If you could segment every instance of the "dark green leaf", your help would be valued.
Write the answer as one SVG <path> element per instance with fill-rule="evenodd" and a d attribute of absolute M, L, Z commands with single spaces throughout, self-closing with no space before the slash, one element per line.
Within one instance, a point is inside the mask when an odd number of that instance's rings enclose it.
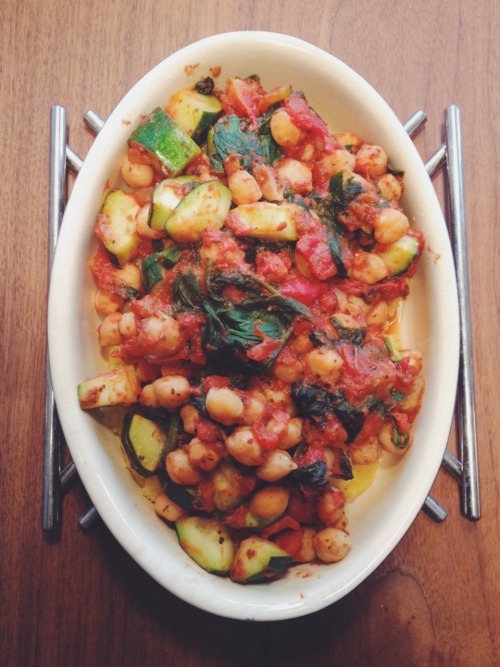
<path fill-rule="evenodd" d="M 354 478 L 351 462 L 347 454 L 343 450 L 339 450 L 340 457 L 339 468 L 340 469 L 339 474 L 334 476 L 343 480 L 350 480 Z"/>
<path fill-rule="evenodd" d="M 324 487 L 328 482 L 330 478 L 326 463 L 320 459 L 306 466 L 300 467 L 293 471 L 292 475 L 300 484 L 307 487 L 318 488 Z"/>
<path fill-rule="evenodd" d="M 343 170 L 331 177 L 329 187 L 331 198 L 331 210 L 335 219 L 339 213 L 345 210 L 355 197 L 363 191 L 362 185 L 354 180 L 350 172 L 346 170 Z"/>
<path fill-rule="evenodd" d="M 360 409 L 349 404 L 342 392 L 335 392 L 331 393 L 315 385 L 309 383 L 301 384 L 296 383 L 292 387 L 292 396 L 301 415 L 322 426 L 327 425 L 327 415 L 333 415 L 338 419 L 347 433 L 347 443 L 352 442 L 362 429 L 365 417 L 364 412 Z"/>

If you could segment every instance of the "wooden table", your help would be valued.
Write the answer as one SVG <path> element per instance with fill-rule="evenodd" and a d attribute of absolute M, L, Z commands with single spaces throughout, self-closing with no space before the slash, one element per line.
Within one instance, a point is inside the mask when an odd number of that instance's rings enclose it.
<path fill-rule="evenodd" d="M 1 246 L 1 398 L 5 420 L 1 447 L 0 664 L 10 667 L 165 665 L 217 666 L 443 665 L 481 667 L 500 664 L 500 562 L 498 513 L 500 348 L 498 344 L 500 260 L 498 163 L 500 159 L 500 10 L 497 0 L 446 0 L 349 2 L 317 0 L 310 7 L 300 0 L 205 0 L 135 1 L 62 3 L 55 0 L 0 0 L 0 146 L 4 159 L 0 173 L 3 239 Z M 335 605 L 307 617 L 286 622 L 251 624 L 218 618 L 190 607 L 159 587 L 126 554 L 102 524 L 89 536 L 78 529 L 77 520 L 90 502 L 79 484 L 65 497 L 62 534 L 51 540 L 40 529 L 44 401 L 49 139 L 50 105 L 62 103 L 68 110 L 70 145 L 84 157 L 93 139 L 80 118 L 89 107 L 106 117 L 128 88 L 151 67 L 173 51 L 203 36 L 235 29 L 267 29 L 301 37 L 338 56 L 368 80 L 384 96 L 402 120 L 421 107 L 429 120 L 415 142 L 426 159 L 442 142 L 445 106 L 455 102 L 462 110 L 476 390 L 476 402 L 483 515 L 477 524 L 461 517 L 457 482 L 441 470 L 431 493 L 449 510 L 449 517 L 439 526 L 422 512 L 394 552 L 361 586 Z M 444 207 L 446 197 L 442 175 L 434 181 Z M 456 451 L 453 432 L 449 447 Z"/>

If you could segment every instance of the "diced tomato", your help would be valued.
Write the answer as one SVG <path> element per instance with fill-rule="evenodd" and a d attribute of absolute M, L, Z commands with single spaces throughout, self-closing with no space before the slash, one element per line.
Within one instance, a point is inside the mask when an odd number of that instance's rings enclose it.
<path fill-rule="evenodd" d="M 212 388 L 217 388 L 217 389 L 230 387 L 231 381 L 229 377 L 216 375 L 211 375 L 206 377 L 202 381 L 205 392 L 208 392 Z"/>
<path fill-rule="evenodd" d="M 267 538 L 279 533 L 280 532 L 287 529 L 296 530 L 300 528 L 299 521 L 288 515 L 285 515 L 277 521 L 262 530 L 262 536 Z"/>
<path fill-rule="evenodd" d="M 276 535 L 273 540 L 278 546 L 292 556 L 301 548 L 304 532 L 301 528 L 296 530 L 286 530 Z"/>
<path fill-rule="evenodd" d="M 95 253 L 90 262 L 90 268 L 93 275 L 97 282 L 99 288 L 106 291 L 116 292 L 116 287 L 114 279 L 114 273 L 116 268 L 111 261 L 108 253 L 102 244 L 99 245 Z"/>
<path fill-rule="evenodd" d="M 231 527 L 237 529 L 242 529 L 245 527 L 247 514 L 249 511 L 249 507 L 246 503 L 238 507 L 230 514 L 224 518 L 224 522 Z"/>
<path fill-rule="evenodd" d="M 196 436 L 201 440 L 208 442 L 215 442 L 223 440 L 223 436 L 222 431 L 219 426 L 208 420 L 202 417 L 198 417 L 195 424 Z"/>
<path fill-rule="evenodd" d="M 299 253 L 308 264 L 313 275 L 320 280 L 325 280 L 334 276 L 337 274 L 337 269 L 331 255 L 326 237 L 326 233 L 321 229 L 316 232 L 306 234 L 299 239 L 296 245 L 296 252 Z"/>
<path fill-rule="evenodd" d="M 196 494 L 194 500 L 194 508 L 200 511 L 213 512 L 215 508 L 215 489 L 213 481 L 210 479 L 204 479 L 196 486 Z"/>
<path fill-rule="evenodd" d="M 377 434 L 385 418 L 380 414 L 376 412 L 369 412 L 365 417 L 362 428 L 356 438 L 354 442 L 359 444 L 367 442 L 370 438 Z"/>
<path fill-rule="evenodd" d="M 262 251 L 256 255 L 256 272 L 266 280 L 278 283 L 282 283 L 288 276 L 291 265 L 291 260 L 288 254 L 281 252 L 276 254 L 270 251 Z"/>
<path fill-rule="evenodd" d="M 309 106 L 306 100 L 300 94 L 294 93 L 287 98 L 284 103 L 284 107 L 295 125 L 300 129 L 324 137 L 329 136 L 329 130 L 324 122 Z"/>
<path fill-rule="evenodd" d="M 322 284 L 313 279 L 308 279 L 304 277 L 297 276 L 284 283 L 280 288 L 280 293 L 285 296 L 293 298 L 306 305 L 311 305 L 318 297 L 322 289 Z"/>
<path fill-rule="evenodd" d="M 282 436 L 291 417 L 285 411 L 271 405 L 267 405 L 262 415 L 258 417 L 252 426 L 252 431 L 255 437 L 264 450 L 269 450 L 275 449 L 281 436 Z M 272 417 L 274 424 L 272 429 L 268 428 L 268 423 Z M 276 429 L 276 423 L 282 427 Z"/>
<path fill-rule="evenodd" d="M 259 102 L 263 95 L 263 91 L 260 85 L 255 81 L 251 79 L 241 79 L 236 77 L 230 79 L 227 84 L 226 94 L 236 114 L 241 118 L 249 118 L 253 123 L 259 114 Z"/>
<path fill-rule="evenodd" d="M 388 358 L 385 349 L 374 343 L 360 347 L 344 344 L 337 347 L 342 357 L 343 361 L 340 384 L 340 388 L 345 394 L 348 401 L 355 406 L 371 395 L 381 398 L 387 398 L 389 389 L 393 387 L 396 377 L 396 370 Z"/>
<path fill-rule="evenodd" d="M 248 359 L 259 362 L 266 360 L 279 348 L 281 344 L 281 339 L 267 338 L 261 342 L 253 346 L 247 350 L 246 355 Z"/>

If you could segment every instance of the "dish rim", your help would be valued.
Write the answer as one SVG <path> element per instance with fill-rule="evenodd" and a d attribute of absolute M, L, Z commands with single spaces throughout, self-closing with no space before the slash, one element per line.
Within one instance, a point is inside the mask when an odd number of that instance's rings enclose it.
<path fill-rule="evenodd" d="M 69 304 L 61 294 L 70 297 L 70 287 L 75 288 L 75 277 L 67 275 L 68 254 L 83 271 L 85 258 L 75 253 L 71 220 L 86 217 L 78 214 L 78 207 L 83 204 L 89 183 L 93 183 L 91 190 L 96 190 L 96 177 L 91 170 L 101 152 L 116 153 L 118 149 L 117 128 L 132 115 L 141 91 L 156 87 L 154 82 L 189 58 L 214 49 L 222 44 L 228 49 L 231 44 L 238 48 L 259 42 L 267 48 L 287 48 L 297 56 L 301 54 L 331 67 L 347 87 L 367 95 L 380 117 L 378 121 L 382 126 L 389 125 L 411 160 L 412 169 L 418 173 L 422 190 L 429 198 L 428 204 L 439 228 L 441 255 L 435 266 L 445 284 L 429 287 L 438 291 L 439 303 L 444 310 L 439 313 L 439 331 L 443 331 L 444 319 L 448 322 L 449 337 L 443 351 L 447 386 L 455 387 L 458 374 L 459 345 L 458 334 L 458 304 L 451 251 L 442 212 L 435 192 L 419 155 L 394 113 L 380 95 L 357 73 L 336 57 L 303 40 L 274 32 L 254 31 L 236 31 L 206 37 L 175 52 L 150 69 L 124 96 L 114 109 L 90 149 L 68 200 L 53 264 L 48 309 L 48 333 L 51 374 L 61 423 L 71 454 L 84 485 L 99 513 L 114 536 L 139 565 L 163 586 L 178 597 L 208 612 L 234 619 L 277 620 L 296 617 L 315 612 L 342 598 L 360 584 L 394 549 L 415 519 L 434 481 L 447 443 L 454 408 L 454 391 L 440 398 L 443 416 L 437 429 L 437 441 L 442 444 L 431 458 L 432 464 L 422 477 L 417 492 L 397 522 L 397 530 L 385 546 L 380 546 L 375 557 L 362 559 L 365 567 L 335 590 L 328 586 L 333 577 L 328 575 L 326 589 L 322 594 L 315 585 L 314 594 L 284 602 L 279 600 L 280 581 L 252 588 L 231 584 L 237 591 L 230 601 L 222 595 L 227 593 L 227 586 L 219 586 L 220 580 L 209 574 L 216 584 L 203 577 L 206 590 L 193 575 L 193 564 L 179 564 L 177 577 L 158 571 L 158 554 L 151 554 L 152 545 L 144 542 L 144 531 L 119 508 L 109 487 L 108 470 L 105 466 L 102 475 L 89 458 L 84 439 L 96 431 L 88 422 L 92 417 L 81 412 L 76 399 L 76 384 L 71 396 L 67 365 L 68 343 L 60 329 L 72 314 L 70 321 L 75 329 L 76 306 Z M 89 248 L 91 228 L 75 230 L 81 242 L 77 247 Z M 265 592 L 271 587 L 275 587 L 277 599 Z M 317 567 L 341 570 L 341 564 Z M 86 325 L 88 333 L 95 336 L 95 330 Z M 316 579 L 314 569 L 306 581 Z M 101 192 L 105 179 L 98 184 Z M 96 455 L 96 462 L 105 460 Z M 124 471 L 115 471 L 120 477 Z"/>

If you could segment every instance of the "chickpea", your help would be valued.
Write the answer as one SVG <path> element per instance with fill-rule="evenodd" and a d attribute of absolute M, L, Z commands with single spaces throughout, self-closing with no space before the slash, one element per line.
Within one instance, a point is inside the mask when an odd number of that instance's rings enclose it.
<path fill-rule="evenodd" d="M 379 176 L 384 174 L 387 172 L 388 160 L 387 154 L 380 146 L 367 144 L 363 144 L 356 155 L 356 171 L 371 176 Z"/>
<path fill-rule="evenodd" d="M 151 186 L 152 185 L 154 173 L 152 167 L 148 165 L 135 164 L 130 161 L 127 154 L 123 161 L 121 169 L 122 176 L 126 183 L 132 187 L 142 188 Z"/>
<path fill-rule="evenodd" d="M 339 149 L 324 157 L 321 161 L 323 168 L 328 175 L 332 176 L 343 170 L 354 171 L 356 160 L 355 156 L 348 151 L 343 149 Z"/>
<path fill-rule="evenodd" d="M 399 201 L 402 194 L 402 186 L 401 181 L 392 174 L 386 173 L 379 178 L 377 182 L 377 187 L 379 194 L 388 201 Z"/>
<path fill-rule="evenodd" d="M 337 528 L 347 533 L 348 523 L 348 519 L 346 514 L 342 511 L 343 512 L 339 512 L 338 516 L 336 519 L 333 527 Z"/>
<path fill-rule="evenodd" d="M 101 347 L 105 347 L 115 345 L 119 345 L 121 342 L 121 337 L 119 329 L 119 325 L 122 315 L 119 311 L 108 314 L 98 328 L 98 342 Z"/>
<path fill-rule="evenodd" d="M 124 265 L 121 269 L 116 269 L 113 274 L 114 280 L 117 284 L 133 288 L 138 291 L 142 291 L 142 281 L 140 268 L 133 264 L 129 263 Z"/>
<path fill-rule="evenodd" d="M 384 325 L 388 319 L 389 309 L 387 302 L 381 300 L 380 302 L 371 307 L 366 317 L 366 321 L 368 326 L 380 325 Z"/>
<path fill-rule="evenodd" d="M 379 433 L 378 438 L 379 442 L 383 449 L 392 454 L 399 456 L 401 456 L 406 453 L 413 443 L 413 433 L 408 434 L 408 436 L 400 436 L 392 422 L 388 421 L 382 427 Z M 401 444 L 399 447 L 397 443 Z"/>
<path fill-rule="evenodd" d="M 284 513 L 288 505 L 289 499 L 289 491 L 284 487 L 275 485 L 260 489 L 252 497 L 250 503 L 250 508 L 251 512 L 265 519 L 271 519 L 279 516 Z"/>
<path fill-rule="evenodd" d="M 306 355 L 305 362 L 311 371 L 323 378 L 327 377 L 333 380 L 339 376 L 343 361 L 339 353 L 335 349 L 324 347 L 319 347 L 314 349 Z"/>
<path fill-rule="evenodd" d="M 244 425 L 251 426 L 263 413 L 265 409 L 265 404 L 266 400 L 264 395 L 258 392 L 254 392 L 253 394 L 248 394 L 243 401 L 244 405 L 244 412 L 242 417 L 239 421 Z"/>
<path fill-rule="evenodd" d="M 334 137 L 339 144 L 344 148 L 349 147 L 360 147 L 363 142 L 358 136 L 353 133 L 349 132 L 334 133 Z"/>
<path fill-rule="evenodd" d="M 186 511 L 184 510 L 170 499 L 163 491 L 160 491 L 157 496 L 155 502 L 155 510 L 158 515 L 170 522 L 175 522 L 186 515 Z"/>
<path fill-rule="evenodd" d="M 301 562 L 299 563 L 311 562 L 316 557 L 316 553 L 314 545 L 314 540 L 316 532 L 313 528 L 305 527 L 303 533 L 302 542 L 300 548 L 295 553 L 293 558 L 294 562 Z"/>
<path fill-rule="evenodd" d="M 293 260 L 294 264 L 299 271 L 306 277 L 310 277 L 313 275 L 312 272 L 309 261 L 301 254 L 295 250 L 294 251 Z"/>
<path fill-rule="evenodd" d="M 193 438 L 187 446 L 187 452 L 190 460 L 193 465 L 198 467 L 205 471 L 211 471 L 218 465 L 222 457 L 221 453 L 216 446 L 212 443 L 202 441 L 197 438 Z"/>
<path fill-rule="evenodd" d="M 345 502 L 337 490 L 329 490 L 324 492 L 318 500 L 317 507 L 318 516 L 323 523 L 328 526 L 334 526 L 344 513 Z"/>
<path fill-rule="evenodd" d="M 140 398 L 140 403 L 149 407 L 160 407 L 160 404 L 153 384 L 148 384 L 143 387 Z"/>
<path fill-rule="evenodd" d="M 359 252 L 353 254 L 352 264 L 348 272 L 350 277 L 358 279 L 368 284 L 373 284 L 388 276 L 390 272 L 389 269 L 381 257 L 373 253 Z"/>
<path fill-rule="evenodd" d="M 285 109 L 280 108 L 272 116 L 270 124 L 271 133 L 276 143 L 283 147 L 288 147 L 297 145 L 302 137 L 302 132 L 293 122 L 290 116 Z"/>
<path fill-rule="evenodd" d="M 380 209 L 377 216 L 374 221 L 374 237 L 378 243 L 387 244 L 394 243 L 405 235 L 409 228 L 409 222 L 407 217 L 400 210 L 389 207 Z"/>
<path fill-rule="evenodd" d="M 184 376 L 165 376 L 155 380 L 153 384 L 159 404 L 168 410 L 173 411 L 177 409 L 186 402 L 190 395 L 191 391 L 189 382 Z"/>
<path fill-rule="evenodd" d="M 232 200 L 235 205 L 251 204 L 260 200 L 262 196 L 261 190 L 255 178 L 247 171 L 241 169 L 234 172 L 228 177 L 227 182 L 232 195 Z"/>
<path fill-rule="evenodd" d="M 288 158 L 283 160 L 282 160 L 277 168 L 279 177 L 281 182 L 300 194 L 305 194 L 311 192 L 312 188 L 312 173 L 310 168 L 304 163 L 294 159 Z"/>
<path fill-rule="evenodd" d="M 216 388 L 212 387 L 208 392 L 206 398 L 206 408 L 210 416 L 217 421 L 225 425 L 233 425 L 243 415 L 244 409 L 244 405 L 242 400 L 235 392 L 228 388 Z"/>
<path fill-rule="evenodd" d="M 193 405 L 189 404 L 184 404 L 180 410 L 180 416 L 183 423 L 183 428 L 185 432 L 193 434 L 196 432 L 196 423 L 199 417 L 199 414 L 197 410 Z"/>
<path fill-rule="evenodd" d="M 99 314 L 108 315 L 121 309 L 124 303 L 124 299 L 118 295 L 114 293 L 99 289 L 96 292 L 94 300 L 94 307 Z"/>
<path fill-rule="evenodd" d="M 174 483 L 185 485 L 192 485 L 197 484 L 200 480 L 200 474 L 190 460 L 187 451 L 183 448 L 177 448 L 169 453 L 166 458 L 166 469 L 168 474 Z"/>
<path fill-rule="evenodd" d="M 151 239 L 159 239 L 163 238 L 167 235 L 166 231 L 153 229 L 148 223 L 151 205 L 152 204 L 146 204 L 140 208 L 136 216 L 136 230 L 140 237 Z"/>
<path fill-rule="evenodd" d="M 274 376 L 278 379 L 289 384 L 293 383 L 301 377 L 302 371 L 302 366 L 299 360 L 295 360 L 290 363 L 276 363 L 272 371 Z"/>
<path fill-rule="evenodd" d="M 304 354 L 312 350 L 313 347 L 310 338 L 305 334 L 300 334 L 292 341 L 291 345 L 293 350 L 299 354 Z"/>
<path fill-rule="evenodd" d="M 349 550 L 351 543 L 349 535 L 344 531 L 334 527 L 328 527 L 318 531 L 314 537 L 314 545 L 317 557 L 324 562 L 337 562 L 343 559 Z"/>
<path fill-rule="evenodd" d="M 260 164 L 256 164 L 253 168 L 254 176 L 260 188 L 263 197 L 268 201 L 282 201 L 284 197 L 283 194 L 284 189 L 282 184 L 278 180 L 275 170 L 271 166 Z"/>
<path fill-rule="evenodd" d="M 242 426 L 244 427 L 237 427 L 226 440 L 226 448 L 230 455 L 240 463 L 249 466 L 257 466 L 263 464 L 263 453 L 260 445 L 254 435 L 250 427 Z"/>
<path fill-rule="evenodd" d="M 135 316 L 133 312 L 130 311 L 123 314 L 122 315 L 119 322 L 119 331 L 121 335 L 125 338 L 129 338 L 137 334 L 137 329 Z"/>
<path fill-rule="evenodd" d="M 299 466 L 295 463 L 292 459 L 288 452 L 284 451 L 278 449 L 278 450 L 271 451 L 264 463 L 256 469 L 256 476 L 268 482 L 276 482 L 285 477 Z"/>
<path fill-rule="evenodd" d="M 351 455 L 351 460 L 353 464 L 366 465 L 374 463 L 378 460 L 379 452 L 378 439 L 374 436 L 364 443 L 351 445 L 350 449 Z"/>
<path fill-rule="evenodd" d="M 169 356 L 176 352 L 180 345 L 181 341 L 180 329 L 176 320 L 167 314 L 157 311 L 152 317 L 144 318 L 141 322 L 141 328 L 139 334 L 139 341 L 144 347 L 148 353 L 160 356 Z"/>
<path fill-rule="evenodd" d="M 299 443 L 302 437 L 302 432 L 303 420 L 299 417 L 294 417 L 286 424 L 286 429 L 280 437 L 277 446 L 280 450 L 285 450 L 290 448 Z"/>

